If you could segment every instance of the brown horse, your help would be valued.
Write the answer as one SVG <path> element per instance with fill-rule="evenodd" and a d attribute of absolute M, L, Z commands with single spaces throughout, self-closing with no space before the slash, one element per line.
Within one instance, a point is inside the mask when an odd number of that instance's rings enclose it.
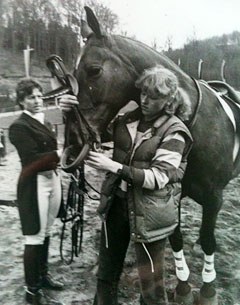
<path fill-rule="evenodd" d="M 80 162 L 87 152 L 89 145 L 82 142 L 99 142 L 102 135 L 109 123 L 123 106 L 133 99 L 139 104 L 140 92 L 135 86 L 135 81 L 144 69 L 160 64 L 173 71 L 178 78 L 179 84 L 186 92 L 191 99 L 192 114 L 191 119 L 185 123 L 191 131 L 194 140 L 194 144 L 188 160 L 188 165 L 183 182 L 183 196 L 189 196 L 202 206 L 202 221 L 199 241 L 205 257 L 203 272 L 203 285 L 201 289 L 201 304 L 216 304 L 216 292 L 212 285 L 215 278 L 214 261 L 214 253 L 216 249 L 216 243 L 214 232 L 218 213 L 222 205 L 223 198 L 222 194 L 224 188 L 231 179 L 239 173 L 240 167 L 239 137 L 240 125 L 240 115 L 237 106 L 220 98 L 206 83 L 195 81 L 184 72 L 168 58 L 140 42 L 124 37 L 116 35 L 107 35 L 102 31 L 97 19 L 89 8 L 85 8 L 87 15 L 87 22 L 82 23 L 82 35 L 85 40 L 85 45 L 81 52 L 74 74 L 79 84 L 80 90 L 78 96 L 79 106 L 74 115 L 69 117 L 66 133 L 66 146 L 72 145 L 76 153 L 83 146 L 84 156 L 82 151 Z M 169 241 L 174 251 L 178 251 L 183 248 L 183 241 L 179 226 Z M 74 162 L 67 165 L 67 170 L 71 170 L 80 164 L 74 158 Z M 84 117 L 85 127 L 78 123 Z M 189 302 L 183 300 L 183 305 Z M 206 277 L 209 271 L 210 276 Z"/>

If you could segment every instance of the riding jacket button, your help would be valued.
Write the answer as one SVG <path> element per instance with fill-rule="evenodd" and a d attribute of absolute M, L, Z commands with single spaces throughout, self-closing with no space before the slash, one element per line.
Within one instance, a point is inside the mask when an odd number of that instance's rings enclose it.
<path fill-rule="evenodd" d="M 133 236 L 131 237 L 135 237 L 135 233 L 130 234 Z"/>
<path fill-rule="evenodd" d="M 134 215 L 134 212 L 132 211 L 131 210 L 130 215 Z"/>

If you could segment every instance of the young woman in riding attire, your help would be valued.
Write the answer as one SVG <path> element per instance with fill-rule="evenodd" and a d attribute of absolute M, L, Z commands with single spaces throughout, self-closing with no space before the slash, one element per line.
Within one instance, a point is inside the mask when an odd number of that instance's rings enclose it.
<path fill-rule="evenodd" d="M 17 101 L 23 111 L 19 118 L 10 126 L 9 133 L 9 137 L 11 142 L 16 148 L 21 161 L 22 167 L 18 182 L 17 191 L 17 196 L 19 212 L 23 235 L 25 236 L 24 260 L 24 269 L 26 286 L 26 300 L 28 304 L 43 305 L 60 305 L 64 303 L 51 299 L 48 295 L 42 291 L 42 288 L 49 289 L 59 290 L 63 289 L 64 284 L 52 278 L 48 270 L 48 255 L 51 230 L 55 219 L 60 211 L 62 194 L 60 176 L 57 168 L 61 154 L 61 150 L 58 150 L 56 136 L 50 123 L 45 120 L 43 110 L 43 91 L 41 85 L 31 79 L 24 79 L 18 83 L 16 89 Z"/>
<path fill-rule="evenodd" d="M 166 238 L 170 237 L 179 224 L 179 203 L 181 195 L 181 181 L 185 171 L 187 159 L 192 143 L 192 138 L 190 132 L 182 121 L 188 119 L 190 112 L 190 102 L 183 89 L 179 87 L 177 78 L 170 70 L 157 66 L 145 71 L 136 82 L 136 86 L 141 89 L 141 107 L 116 119 L 113 128 L 113 137 L 114 145 L 113 158 L 110 159 L 101 153 L 91 151 L 86 162 L 88 165 L 108 172 L 102 187 L 102 193 L 100 205 L 98 211 L 103 221 L 100 247 L 97 289 L 94 305 L 118 305 L 117 296 L 118 285 L 127 249 L 131 238 L 134 242 L 141 290 L 141 304 L 150 305 L 164 305 L 168 304 L 167 296 L 164 284 L 164 253 Z M 179 269 L 183 280 L 187 279 L 189 273 L 183 261 Z M 175 257 L 180 257 L 182 253 L 174 252 Z"/>

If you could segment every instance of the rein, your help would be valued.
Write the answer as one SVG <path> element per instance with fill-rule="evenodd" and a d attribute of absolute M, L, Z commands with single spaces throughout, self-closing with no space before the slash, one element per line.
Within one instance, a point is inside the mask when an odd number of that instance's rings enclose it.
<path fill-rule="evenodd" d="M 84 182 L 84 171 L 81 167 L 80 169 L 76 170 L 75 174 L 71 176 L 71 179 L 68 191 L 67 199 L 65 209 L 65 216 L 61 218 L 63 224 L 61 233 L 60 244 L 60 256 L 62 260 L 68 265 L 72 263 L 75 255 L 77 258 L 81 250 L 83 233 L 83 223 L 84 201 L 84 189 L 85 191 Z M 70 248 L 64 252 L 64 240 L 71 238 L 70 243 Z M 70 226 L 70 233 L 67 229 L 68 223 Z"/>
<path fill-rule="evenodd" d="M 85 178 L 84 167 L 79 167 L 75 172 L 71 174 L 65 209 L 65 215 L 61 219 L 63 224 L 60 239 L 60 256 L 62 260 L 65 264 L 69 265 L 74 261 L 74 257 L 78 257 L 80 252 L 82 248 L 83 235 L 84 213 L 84 196 L 86 195 L 92 200 L 99 200 L 99 198 L 95 198 L 90 196 L 85 186 L 86 183 L 92 190 L 99 194 L 100 194 L 91 184 L 87 182 Z M 65 249 L 65 243 L 67 240 L 68 248 L 70 243 L 70 248 Z"/>

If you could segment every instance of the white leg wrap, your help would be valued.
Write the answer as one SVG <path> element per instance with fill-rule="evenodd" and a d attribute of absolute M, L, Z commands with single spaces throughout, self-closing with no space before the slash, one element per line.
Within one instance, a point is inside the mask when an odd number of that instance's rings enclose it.
<path fill-rule="evenodd" d="M 204 264 L 202 272 L 202 276 L 203 282 L 209 283 L 213 281 L 216 277 L 216 272 L 214 266 L 214 254 L 210 255 L 208 255 L 204 254 Z"/>
<path fill-rule="evenodd" d="M 190 273 L 189 269 L 187 265 L 183 251 L 183 250 L 178 251 L 180 252 L 174 252 L 173 250 L 175 264 L 176 268 L 176 275 L 179 280 L 183 281 L 187 281 Z"/>

